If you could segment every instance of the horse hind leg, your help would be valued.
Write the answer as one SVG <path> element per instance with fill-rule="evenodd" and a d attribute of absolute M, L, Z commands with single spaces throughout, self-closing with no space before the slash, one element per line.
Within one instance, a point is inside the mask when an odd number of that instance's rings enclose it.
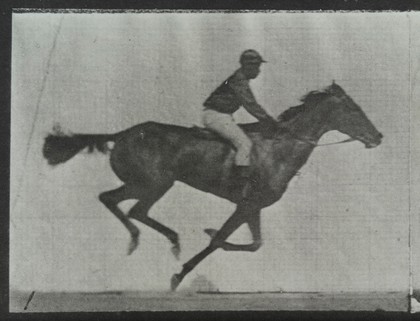
<path fill-rule="evenodd" d="M 166 237 L 173 245 L 171 250 L 176 259 L 179 259 L 180 251 L 179 237 L 177 233 L 171 229 L 152 218 L 148 216 L 148 212 L 155 202 L 161 198 L 172 186 L 172 184 L 166 186 L 157 188 L 148 187 L 146 191 L 145 186 L 139 186 L 135 188 L 136 197 L 139 201 L 131 208 L 128 214 L 128 217 L 135 219 L 144 224 L 155 230 Z"/>
<path fill-rule="evenodd" d="M 139 237 L 140 231 L 119 208 L 118 205 L 121 202 L 130 198 L 129 188 L 125 184 L 123 186 L 114 190 L 104 192 L 99 195 L 99 200 L 118 218 L 127 229 L 131 235 L 131 239 L 128 250 L 128 256 L 137 248 L 139 241 Z"/>

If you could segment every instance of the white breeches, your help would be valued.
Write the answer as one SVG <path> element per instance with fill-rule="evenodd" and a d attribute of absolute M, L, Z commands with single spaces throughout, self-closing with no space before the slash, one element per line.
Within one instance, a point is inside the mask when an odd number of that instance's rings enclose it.
<path fill-rule="evenodd" d="M 235 158 L 236 165 L 243 166 L 250 166 L 250 155 L 252 147 L 252 141 L 234 121 L 232 114 L 221 113 L 211 109 L 205 109 L 203 116 L 203 122 L 204 126 L 212 130 L 231 142 L 235 147 L 237 151 Z"/>

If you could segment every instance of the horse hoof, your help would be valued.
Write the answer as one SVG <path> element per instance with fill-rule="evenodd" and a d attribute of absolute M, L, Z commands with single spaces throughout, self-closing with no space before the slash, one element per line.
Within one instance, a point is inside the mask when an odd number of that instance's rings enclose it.
<path fill-rule="evenodd" d="M 137 247 L 139 242 L 138 238 L 132 238 L 130 244 L 129 243 L 128 254 L 126 255 L 131 255 Z"/>
<path fill-rule="evenodd" d="M 175 291 L 179 285 L 182 280 L 182 279 L 179 274 L 174 274 L 171 279 L 171 291 Z"/>
<path fill-rule="evenodd" d="M 216 229 L 208 228 L 209 229 L 204 229 L 204 232 L 209 235 L 211 239 L 213 239 L 217 232 L 217 230 Z"/>
<path fill-rule="evenodd" d="M 175 256 L 176 260 L 179 260 L 181 251 L 179 243 L 178 243 L 174 245 L 171 249 L 172 254 Z"/>

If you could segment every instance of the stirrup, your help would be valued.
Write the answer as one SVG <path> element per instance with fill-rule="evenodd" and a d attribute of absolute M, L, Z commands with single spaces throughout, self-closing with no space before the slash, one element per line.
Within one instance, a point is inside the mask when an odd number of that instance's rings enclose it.
<path fill-rule="evenodd" d="M 249 196 L 252 190 L 252 183 L 249 179 L 245 184 L 242 189 L 241 194 L 242 199 L 247 199 Z"/>

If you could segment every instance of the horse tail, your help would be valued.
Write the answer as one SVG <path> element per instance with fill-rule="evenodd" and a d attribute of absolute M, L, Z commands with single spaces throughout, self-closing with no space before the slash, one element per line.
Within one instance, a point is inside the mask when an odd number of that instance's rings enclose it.
<path fill-rule="evenodd" d="M 43 150 L 43 155 L 50 165 L 55 165 L 66 162 L 86 147 L 88 147 L 88 152 L 92 153 L 95 149 L 105 154 L 109 149 L 106 142 L 115 141 L 117 134 L 65 134 L 60 131 L 56 131 L 49 134 L 45 139 Z"/>

